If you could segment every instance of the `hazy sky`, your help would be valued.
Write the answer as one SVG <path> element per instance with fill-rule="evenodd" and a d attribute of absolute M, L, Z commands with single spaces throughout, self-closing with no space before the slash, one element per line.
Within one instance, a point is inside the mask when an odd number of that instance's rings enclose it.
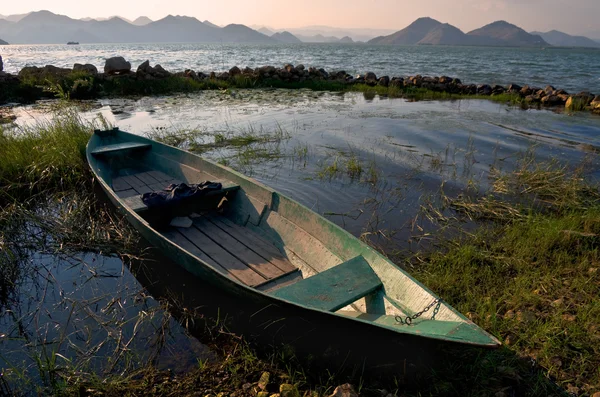
<path fill-rule="evenodd" d="M 516 24 L 529 31 L 557 29 L 573 34 L 600 30 L 600 0 L 456 0 L 452 1 L 426 0 L 418 2 L 397 0 L 309 0 L 293 1 L 271 0 L 148 0 L 141 2 L 114 0 L 93 1 L 71 0 L 55 0 L 1 1 L 0 14 L 8 15 L 44 9 L 75 18 L 120 15 L 130 19 L 145 15 L 154 20 L 159 19 L 169 14 L 193 16 L 201 20 L 207 19 L 217 24 L 240 23 L 248 25 L 265 25 L 277 28 L 296 27 L 311 25 L 326 25 L 340 27 L 374 27 L 398 30 L 404 27 L 418 17 L 427 16 L 455 25 L 465 32 L 494 21 L 503 19 Z"/>

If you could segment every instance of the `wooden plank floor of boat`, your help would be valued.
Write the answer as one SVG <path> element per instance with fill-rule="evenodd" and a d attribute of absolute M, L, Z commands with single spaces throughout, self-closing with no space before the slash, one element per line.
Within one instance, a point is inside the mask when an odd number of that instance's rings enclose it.
<path fill-rule="evenodd" d="M 204 261 L 221 273 L 230 276 L 251 287 L 258 287 L 262 290 L 269 290 L 289 284 L 302 279 L 301 273 L 289 260 L 285 258 L 277 248 L 257 234 L 232 222 L 224 217 L 216 215 L 208 215 L 194 219 L 192 226 L 188 228 L 172 227 L 162 232 L 164 236 Z"/>

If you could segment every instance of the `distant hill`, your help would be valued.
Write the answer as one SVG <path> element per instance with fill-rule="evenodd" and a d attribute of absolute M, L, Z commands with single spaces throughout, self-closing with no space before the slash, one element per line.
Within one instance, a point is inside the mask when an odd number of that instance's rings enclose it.
<path fill-rule="evenodd" d="M 134 25 L 139 26 L 143 26 L 153 22 L 151 19 L 145 16 L 141 16 L 132 21 L 131 23 Z"/>
<path fill-rule="evenodd" d="M 545 41 L 554 46 L 573 47 L 583 47 L 600 48 L 600 43 L 597 42 L 587 37 L 583 36 L 573 36 L 559 31 L 553 30 L 548 32 L 530 32 L 533 34 L 541 36 Z"/>
<path fill-rule="evenodd" d="M 215 28 L 219 28 L 221 27 L 207 20 L 204 20 L 202 23 L 208 26 Z"/>
<path fill-rule="evenodd" d="M 428 17 L 418 19 L 404 29 L 387 36 L 376 37 L 368 42 L 370 44 L 404 45 L 413 45 L 424 39 L 431 31 L 442 24 L 438 21 Z"/>
<path fill-rule="evenodd" d="M 466 34 L 459 29 L 449 24 L 445 24 L 428 17 L 418 19 L 404 29 L 387 36 L 376 37 L 367 43 L 372 44 L 397 45 L 472 45 L 495 46 L 545 46 L 549 45 L 539 36 L 530 34 L 518 27 L 503 21 L 498 21 Z"/>
<path fill-rule="evenodd" d="M 273 43 L 275 40 L 246 26 L 233 24 L 222 28 L 212 24 L 206 24 L 192 17 L 170 15 L 157 21 L 149 21 L 146 17 L 137 18 L 149 23 L 138 26 L 119 17 L 113 17 L 107 20 L 79 20 L 45 11 L 38 11 L 29 14 L 16 22 L 12 22 L 0 19 L 0 37 L 14 44 L 42 44 L 65 43 L 69 41 L 77 41 L 81 43 L 115 43 L 138 42 L 210 42 L 255 43 Z"/>
<path fill-rule="evenodd" d="M 351 37 L 347 36 L 345 36 L 340 39 L 339 38 L 339 43 L 354 43 L 354 41 Z"/>
<path fill-rule="evenodd" d="M 543 38 L 537 35 L 533 35 L 518 27 L 505 21 L 497 21 L 467 33 L 468 36 L 476 37 L 478 41 L 475 43 L 480 45 L 503 46 L 530 47 L 538 47 L 547 46 L 548 44 Z"/>
<path fill-rule="evenodd" d="M 308 43 L 335 43 L 339 42 L 340 38 L 333 36 L 326 36 L 319 34 L 311 36 L 308 36 L 296 34 L 294 35 L 298 38 L 303 42 Z"/>
<path fill-rule="evenodd" d="M 272 36 L 275 32 L 265 27 L 261 27 L 263 28 L 258 29 L 258 33 L 259 32 L 268 36 Z"/>
<path fill-rule="evenodd" d="M 9 43 L 1 39 L 0 40 L 0 45 L 8 45 Z"/>
<path fill-rule="evenodd" d="M 355 41 L 363 41 L 365 42 L 377 36 L 384 35 L 389 35 L 395 31 L 388 29 L 351 28 L 342 28 L 318 25 L 314 25 L 312 26 L 308 26 L 297 28 L 290 28 L 284 29 L 298 37 L 302 36 L 311 38 L 309 41 L 315 42 L 314 37 L 319 35 L 325 37 L 338 39 L 339 38 L 348 37 Z"/>
<path fill-rule="evenodd" d="M 17 22 L 19 21 L 26 16 L 30 14 L 28 13 L 24 13 L 26 14 L 17 14 L 5 16 L 4 15 L 0 15 L 0 19 L 2 19 L 13 22 Z"/>
<path fill-rule="evenodd" d="M 421 39 L 417 44 L 424 45 L 464 45 L 469 42 L 469 38 L 459 29 L 447 23 L 438 25 L 428 32 L 426 36 Z"/>
<path fill-rule="evenodd" d="M 289 32 L 285 31 L 281 32 L 278 32 L 271 35 L 271 39 L 272 38 L 280 42 L 287 43 L 301 43 L 302 41 L 295 36 Z"/>

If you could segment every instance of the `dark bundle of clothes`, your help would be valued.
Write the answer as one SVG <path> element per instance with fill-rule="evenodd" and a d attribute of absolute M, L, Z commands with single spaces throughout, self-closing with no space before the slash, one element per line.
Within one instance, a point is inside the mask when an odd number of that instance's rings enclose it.
<path fill-rule="evenodd" d="M 142 195 L 142 201 L 148 208 L 169 207 L 173 206 L 184 200 L 203 196 L 210 192 L 222 190 L 222 183 L 206 181 L 201 183 L 188 185 L 184 183 L 176 184 L 172 184 L 160 191 L 146 193 Z"/>

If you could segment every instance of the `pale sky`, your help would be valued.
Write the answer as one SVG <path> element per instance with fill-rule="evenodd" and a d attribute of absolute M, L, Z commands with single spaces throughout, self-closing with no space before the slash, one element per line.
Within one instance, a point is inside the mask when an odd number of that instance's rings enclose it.
<path fill-rule="evenodd" d="M 269 0 L 147 0 L 143 2 L 115 0 L 92 1 L 72 0 L 54 0 L 2 1 L 0 14 L 6 15 L 23 13 L 45 9 L 74 18 L 120 15 L 129 19 L 144 15 L 156 20 L 170 14 L 191 16 L 218 24 L 240 23 L 248 25 L 264 25 L 276 28 L 291 28 L 312 25 L 323 25 L 353 28 L 387 28 L 397 30 L 403 28 L 418 17 L 427 16 L 452 24 L 466 32 L 497 20 L 506 20 L 519 26 L 528 31 L 537 30 L 545 31 L 555 29 L 574 34 L 600 30 L 600 0 L 455 0 L 451 1 L 427 0 L 417 2 L 397 0 L 309 0 L 293 1 Z"/>

